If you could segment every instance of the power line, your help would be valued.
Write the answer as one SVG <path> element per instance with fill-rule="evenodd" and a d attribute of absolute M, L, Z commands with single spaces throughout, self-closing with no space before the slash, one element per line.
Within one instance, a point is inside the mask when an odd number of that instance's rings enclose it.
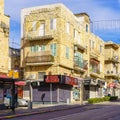
<path fill-rule="evenodd" d="M 120 32 L 120 19 L 114 19 L 112 20 L 107 20 L 93 21 L 91 23 L 91 31 L 93 32 L 97 30 L 97 31 L 101 31 L 102 29 L 102 31 L 107 30 L 116 32 Z"/>

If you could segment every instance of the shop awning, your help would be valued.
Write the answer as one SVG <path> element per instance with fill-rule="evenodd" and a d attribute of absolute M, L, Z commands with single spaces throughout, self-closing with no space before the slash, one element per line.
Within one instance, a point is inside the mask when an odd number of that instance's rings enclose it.
<path fill-rule="evenodd" d="M 0 75 L 0 78 L 8 78 L 8 76 L 6 75 Z"/>
<path fill-rule="evenodd" d="M 25 86 L 26 84 L 26 82 L 24 81 L 17 81 L 19 82 L 15 82 L 15 85 L 21 86 Z"/>

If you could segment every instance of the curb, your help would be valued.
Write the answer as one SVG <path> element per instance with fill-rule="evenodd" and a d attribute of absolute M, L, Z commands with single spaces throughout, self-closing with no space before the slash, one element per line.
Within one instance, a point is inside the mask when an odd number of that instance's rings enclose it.
<path fill-rule="evenodd" d="M 57 111 L 66 110 L 71 108 L 75 108 L 80 107 L 80 106 L 75 105 L 77 106 L 71 106 L 64 108 L 59 109 L 47 110 L 43 110 L 35 112 L 33 111 L 34 112 L 22 113 L 14 115 L 9 115 L 0 117 L 0 120 L 3 119 L 9 119 L 17 117 L 26 116 L 31 115 L 40 114 L 44 113 Z M 87 105 L 85 105 L 81 105 L 82 108 L 83 107 Z"/>

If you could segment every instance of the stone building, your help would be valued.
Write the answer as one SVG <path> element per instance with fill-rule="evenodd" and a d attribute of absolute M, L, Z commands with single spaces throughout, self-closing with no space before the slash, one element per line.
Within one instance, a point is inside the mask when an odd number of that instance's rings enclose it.
<path fill-rule="evenodd" d="M 71 11 L 62 4 L 54 4 L 52 5 L 48 5 L 29 8 L 26 8 L 21 11 L 21 66 L 24 70 L 24 79 L 27 81 L 32 81 L 33 92 L 32 93 L 32 101 L 41 101 L 41 97 L 45 92 L 45 101 L 48 102 L 50 101 L 55 102 L 64 102 L 71 101 L 80 100 L 80 96 L 83 92 L 84 100 L 87 100 L 88 98 L 99 97 L 103 97 L 103 88 L 105 84 L 104 79 L 104 57 L 105 50 L 104 46 L 105 42 L 100 38 L 92 33 L 90 30 L 90 16 L 86 13 L 73 14 Z M 26 85 L 24 93 L 24 97 L 30 97 Z M 81 87 L 84 80 L 84 85 L 82 90 Z"/>
<path fill-rule="evenodd" d="M 120 61 L 120 53 L 119 55 L 120 51 L 120 46 L 118 44 L 111 42 L 113 41 L 109 41 L 105 43 L 105 72 L 104 70 L 105 74 L 105 79 L 108 84 L 108 86 L 107 84 L 109 94 L 113 95 L 113 96 L 115 95 L 119 97 L 120 97 L 120 88 L 119 84 L 120 72 L 119 73 L 120 69 L 120 63 L 119 65 Z"/>
<path fill-rule="evenodd" d="M 10 20 L 9 16 L 5 15 L 4 12 L 4 0 L 1 0 L 0 3 L 0 19 L 1 17 L 0 22 L 0 47 L 1 45 L 0 50 L 0 75 L 6 75 L 7 77 L 8 71 L 8 67 L 9 63 L 8 65 L 9 59 L 9 55 L 8 57 L 9 53 L 9 18 Z"/>

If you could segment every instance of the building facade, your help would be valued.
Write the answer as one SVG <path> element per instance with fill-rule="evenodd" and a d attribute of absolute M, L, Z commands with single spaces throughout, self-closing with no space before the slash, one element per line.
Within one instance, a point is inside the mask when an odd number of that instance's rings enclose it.
<path fill-rule="evenodd" d="M 99 97 L 104 96 L 103 89 L 106 85 L 104 76 L 105 66 L 104 62 L 105 58 L 105 46 L 104 48 L 105 43 L 102 39 L 95 35 L 90 31 L 90 18 L 87 13 L 74 14 L 67 8 L 62 4 L 54 4 L 52 5 L 48 5 L 42 6 L 23 9 L 21 12 L 21 66 L 24 71 L 24 79 L 27 81 L 32 81 L 32 88 L 33 86 L 32 97 L 33 101 L 41 101 L 42 94 L 45 94 L 45 101 L 48 102 L 50 101 L 55 102 L 71 102 L 76 100 L 80 100 L 80 96 L 84 95 L 82 99 L 87 100 L 88 98 Z M 29 97 L 29 93 L 26 85 L 23 97 Z M 84 80 L 84 85 L 81 91 L 81 85 L 83 85 Z"/>
<path fill-rule="evenodd" d="M 106 67 L 105 72 L 105 79 L 108 84 L 108 86 L 107 86 L 109 94 L 111 94 L 111 95 L 120 97 L 120 93 L 119 80 L 120 74 L 119 70 L 120 72 L 120 67 L 119 62 L 120 64 L 120 58 L 119 60 L 120 56 L 119 52 L 120 54 L 120 49 L 119 45 L 112 42 L 112 41 L 108 41 L 110 42 L 105 43 L 105 69 Z"/>
<path fill-rule="evenodd" d="M 7 75 L 8 74 L 9 56 L 8 57 L 9 53 L 9 25 L 10 27 L 9 22 L 9 18 L 10 20 L 9 16 L 5 15 L 4 12 L 4 0 L 1 0 L 0 3 L 0 19 L 1 17 L 0 24 L 0 47 L 1 45 L 0 52 L 0 75 Z"/>

